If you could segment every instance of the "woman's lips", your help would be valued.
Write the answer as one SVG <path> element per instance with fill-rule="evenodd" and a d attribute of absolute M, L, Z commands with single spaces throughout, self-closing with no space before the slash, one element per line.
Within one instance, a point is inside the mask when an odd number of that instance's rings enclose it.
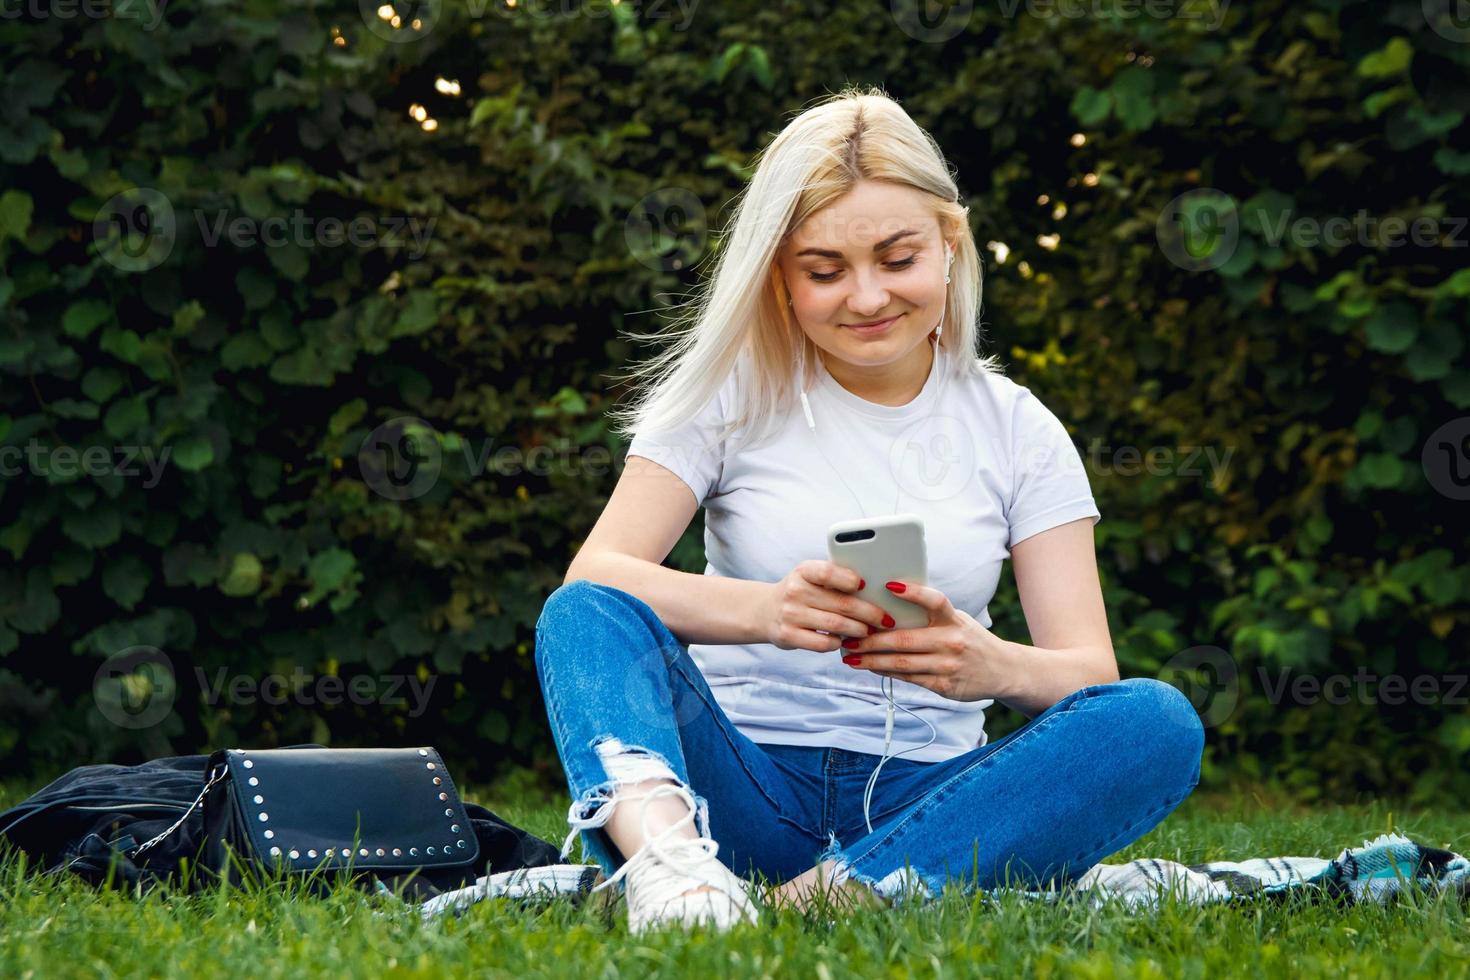
<path fill-rule="evenodd" d="M 846 325 L 846 329 L 852 330 L 860 335 L 873 335 L 880 334 L 886 331 L 903 314 L 900 314 L 871 326 L 862 326 Z"/>

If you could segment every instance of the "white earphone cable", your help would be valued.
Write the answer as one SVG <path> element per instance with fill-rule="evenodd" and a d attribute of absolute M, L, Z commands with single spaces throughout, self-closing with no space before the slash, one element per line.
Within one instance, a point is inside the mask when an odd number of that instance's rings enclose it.
<path fill-rule="evenodd" d="M 884 746 L 883 751 L 866 784 L 863 799 L 864 820 L 868 833 L 873 831 L 870 814 L 872 797 L 880 771 L 888 759 L 926 748 L 937 740 L 937 730 L 927 719 L 894 700 L 891 677 L 883 677 L 879 683 L 886 700 Z M 928 728 L 930 738 L 924 743 L 891 753 L 896 709 L 901 710 Z M 798 341 L 799 354 L 798 369 L 800 400 L 809 429 L 814 433 L 816 426 L 811 409 L 806 388 L 805 357 L 805 338 Z M 815 447 L 858 505 L 859 511 L 864 517 L 868 516 L 861 500 L 823 450 L 819 440 L 812 440 Z M 934 340 L 934 356 L 937 361 L 940 357 L 938 335 L 942 330 L 944 315 L 943 309 Z M 941 380 L 940 396 L 947 381 L 948 367 L 940 364 Z M 902 485 L 899 484 L 893 507 L 895 514 L 902 495 Z M 953 260 L 952 249 L 946 267 L 946 284 L 949 280 L 948 269 Z M 947 310 L 947 289 L 945 295 L 945 310 Z"/>

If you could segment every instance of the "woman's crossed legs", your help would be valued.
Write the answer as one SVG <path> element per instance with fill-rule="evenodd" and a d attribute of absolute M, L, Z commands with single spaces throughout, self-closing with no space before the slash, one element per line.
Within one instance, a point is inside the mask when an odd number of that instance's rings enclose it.
<path fill-rule="evenodd" d="M 720 708 L 697 665 L 647 604 L 623 590 L 578 579 L 554 591 L 537 624 L 536 660 L 551 725 L 573 800 L 567 846 L 579 831 L 588 853 L 611 874 L 652 835 L 688 816 L 688 805 L 670 796 L 654 801 L 651 814 L 608 804 L 642 796 L 658 785 L 686 786 L 695 805 L 695 819 L 681 833 L 716 840 L 719 860 L 743 878 L 756 872 L 783 885 L 777 896 L 801 904 L 827 884 L 844 882 L 888 897 L 908 888 L 936 894 L 945 881 L 959 879 L 981 886 L 1062 884 L 1147 832 L 1188 796 L 1198 781 L 1204 731 L 1188 698 L 1166 683 L 1142 677 L 1084 688 L 1062 699 L 1004 738 L 937 764 L 890 759 L 873 792 L 873 833 L 862 824 L 861 787 L 878 757 L 821 748 L 758 745 L 738 731 Z"/>

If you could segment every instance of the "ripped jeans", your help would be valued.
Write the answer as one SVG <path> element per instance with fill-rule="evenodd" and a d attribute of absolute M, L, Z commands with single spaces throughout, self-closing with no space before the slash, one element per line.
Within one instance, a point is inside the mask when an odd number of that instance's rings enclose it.
<path fill-rule="evenodd" d="M 837 861 L 837 880 L 855 879 L 887 897 L 905 888 L 935 895 L 948 879 L 988 888 L 1060 886 L 1149 831 L 1188 796 L 1199 780 L 1204 729 L 1189 699 L 1162 680 L 1138 677 L 1084 688 L 1061 699 L 1013 733 L 940 763 L 890 758 L 878 778 L 871 809 L 874 832 L 865 830 L 863 788 L 878 756 L 833 748 L 756 743 L 734 728 L 687 651 L 643 600 L 613 587 L 578 579 L 552 592 L 537 623 L 535 657 L 543 694 L 573 803 L 564 855 L 579 832 L 586 852 L 611 875 L 624 861 L 602 829 L 613 807 L 604 805 L 618 786 L 653 778 L 671 778 L 688 787 L 696 801 L 696 828 L 719 843 L 718 858 L 738 874 L 784 882 L 828 858 Z"/>

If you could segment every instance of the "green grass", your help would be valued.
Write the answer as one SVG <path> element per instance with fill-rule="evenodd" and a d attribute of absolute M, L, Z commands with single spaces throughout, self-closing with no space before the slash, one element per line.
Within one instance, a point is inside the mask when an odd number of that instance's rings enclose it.
<path fill-rule="evenodd" d="M 535 909 L 492 900 L 426 925 L 390 901 L 344 888 L 323 899 L 270 889 L 247 893 L 218 890 L 198 895 L 98 893 L 73 881 L 23 880 L 13 862 L 0 868 L 0 973 L 6 975 L 195 976 L 225 972 L 251 976 L 420 976 L 437 978 L 471 972 L 501 976 L 798 976 L 802 977 L 955 976 L 977 973 L 1104 976 L 1213 976 L 1228 972 L 1302 976 L 1402 974 L 1470 976 L 1470 929 L 1465 904 L 1454 898 L 1414 893 L 1392 907 L 1341 908 L 1294 898 L 1233 908 L 1168 905 L 1155 913 L 1047 905 L 1011 898 L 996 905 L 954 892 L 929 905 L 881 912 L 767 913 L 759 925 L 720 936 L 699 931 L 630 938 L 619 901 L 603 908 L 561 900 Z M 1153 831 L 1107 862 L 1152 855 L 1186 862 L 1280 855 L 1328 855 L 1390 829 L 1465 854 L 1470 848 L 1470 819 L 1461 808 L 1399 812 L 1384 801 L 1298 808 L 1286 796 L 1259 790 L 1235 795 L 1197 793 Z M 519 803 L 507 803 L 511 783 L 467 795 L 550 841 L 561 843 L 565 802 L 517 785 Z M 25 793 L 14 786 L 0 792 L 0 807 L 17 802 Z"/>

